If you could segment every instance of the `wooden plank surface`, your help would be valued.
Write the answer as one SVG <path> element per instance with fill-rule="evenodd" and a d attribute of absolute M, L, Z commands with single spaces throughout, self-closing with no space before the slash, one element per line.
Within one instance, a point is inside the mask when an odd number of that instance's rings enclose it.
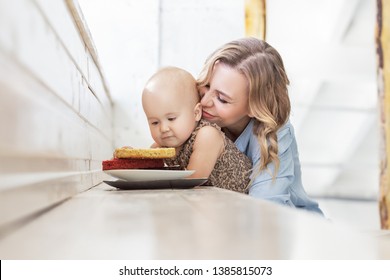
<path fill-rule="evenodd" d="M 103 184 L 72 198 L 46 213 L 34 218 L 32 222 L 14 226 L 12 230 L 0 229 L 0 259 L 7 259 L 390 259 L 390 247 L 389 240 L 368 236 L 337 227 L 323 218 L 300 210 L 296 210 L 257 200 L 244 195 L 212 187 L 198 187 L 193 189 L 139 190 L 121 191 Z"/>
<path fill-rule="evenodd" d="M 381 142 L 380 149 L 381 161 L 380 165 L 381 169 L 380 176 L 380 198 L 379 196 L 381 225 L 382 229 L 390 229 L 390 166 L 389 162 L 390 154 L 390 67 L 388 63 L 390 56 L 390 0 L 377 0 L 377 28 L 376 39 L 378 68 L 378 94 L 380 105 L 380 110 Z"/>
<path fill-rule="evenodd" d="M 245 35 L 254 37 L 265 40 L 266 38 L 266 0 L 245 0 Z"/>

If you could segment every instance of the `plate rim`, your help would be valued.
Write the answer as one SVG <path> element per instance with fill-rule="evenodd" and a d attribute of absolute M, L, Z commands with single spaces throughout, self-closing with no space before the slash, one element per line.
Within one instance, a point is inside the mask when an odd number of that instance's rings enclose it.
<path fill-rule="evenodd" d="M 158 172 L 173 172 L 177 173 L 182 172 L 195 172 L 195 170 L 178 170 L 160 169 L 109 169 L 107 170 L 103 170 L 104 172 L 111 171 L 130 171 L 153 172 L 151 171 Z"/>
<path fill-rule="evenodd" d="M 194 170 L 171 170 L 151 169 L 112 169 L 108 170 L 103 170 L 105 173 L 109 175 L 118 179 L 131 182 L 148 181 L 149 181 L 172 180 L 184 178 L 191 175 L 196 171 Z M 155 178 L 153 178 L 149 180 L 147 180 L 140 178 L 135 177 L 134 179 L 130 178 L 124 178 L 127 176 L 122 176 L 121 172 L 122 173 L 128 173 L 130 177 L 133 173 L 137 174 L 137 173 L 141 175 L 140 177 L 155 174 Z M 174 178 L 164 178 L 164 176 L 170 176 L 171 174 Z M 180 176 L 178 177 L 174 176 L 176 173 L 176 175 L 180 174 Z M 159 175 L 163 177 L 159 179 Z"/>
<path fill-rule="evenodd" d="M 133 181 L 129 181 L 121 179 L 118 179 L 114 181 L 107 180 L 103 180 L 103 184 L 104 183 L 111 187 L 123 190 L 149 189 L 184 189 L 193 188 L 197 186 L 200 186 L 207 182 L 208 178 L 206 177 L 200 178 L 183 178 L 173 179 L 155 180 Z M 189 185 L 186 184 L 180 187 L 180 182 L 203 182 L 199 184 Z M 155 183 L 155 182 L 159 183 L 155 186 L 151 186 L 149 185 Z M 118 183 L 123 185 L 113 185 L 109 183 Z M 164 183 L 168 183 L 170 186 L 163 186 Z"/>

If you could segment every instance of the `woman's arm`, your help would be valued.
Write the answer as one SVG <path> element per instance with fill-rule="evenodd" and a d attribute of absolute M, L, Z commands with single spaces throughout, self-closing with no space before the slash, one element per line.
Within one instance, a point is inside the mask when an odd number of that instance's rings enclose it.
<path fill-rule="evenodd" d="M 294 144 L 291 148 L 287 149 L 285 153 L 282 155 L 280 168 L 277 176 L 273 181 L 271 176 L 266 171 L 257 176 L 250 188 L 249 195 L 275 202 L 279 204 L 285 205 L 302 209 L 316 213 L 322 216 L 324 215 L 319 207 L 318 203 L 310 198 L 305 191 L 302 185 L 301 179 L 300 164 L 294 158 Z"/>
<path fill-rule="evenodd" d="M 294 162 L 290 153 L 286 152 L 283 156 L 283 163 L 280 167 L 279 171 L 276 177 L 273 180 L 272 176 L 274 169 L 273 163 L 269 165 L 270 170 L 264 171 L 257 173 L 257 167 L 256 165 L 252 174 L 256 176 L 251 185 L 249 191 L 249 195 L 255 197 L 273 201 L 277 203 L 290 206 L 295 206 L 291 200 L 290 187 L 294 179 Z"/>
<path fill-rule="evenodd" d="M 293 154 L 291 149 L 291 145 L 293 141 L 293 131 L 291 131 L 290 126 L 288 124 L 278 132 L 278 147 L 279 149 L 278 154 L 280 163 L 278 172 L 275 179 L 271 176 L 274 174 L 274 166 L 272 163 L 268 165 L 269 170 L 258 171 L 258 167 L 260 160 L 260 148 L 257 140 L 255 136 L 251 135 L 251 139 L 249 141 L 249 152 L 254 166 L 252 176 L 256 176 L 252 183 L 249 190 L 249 195 L 255 197 L 273 201 L 285 205 L 294 206 L 291 200 L 291 191 L 290 187 L 293 183 L 295 174 L 294 170 L 295 170 Z"/>
<path fill-rule="evenodd" d="M 187 167 L 188 170 L 196 170 L 189 178 L 206 178 L 210 175 L 213 170 L 218 158 L 224 150 L 224 139 L 222 133 L 217 129 L 213 127 L 209 126 L 201 127 L 198 132 L 194 142 L 193 151 L 190 157 L 189 163 Z"/>

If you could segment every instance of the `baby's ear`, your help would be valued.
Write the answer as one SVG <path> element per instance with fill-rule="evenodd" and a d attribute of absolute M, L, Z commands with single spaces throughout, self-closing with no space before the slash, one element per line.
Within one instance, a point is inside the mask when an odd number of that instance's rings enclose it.
<path fill-rule="evenodd" d="M 202 107 L 201 103 L 197 103 L 194 109 L 194 113 L 196 121 L 199 121 L 201 119 L 202 115 Z"/>

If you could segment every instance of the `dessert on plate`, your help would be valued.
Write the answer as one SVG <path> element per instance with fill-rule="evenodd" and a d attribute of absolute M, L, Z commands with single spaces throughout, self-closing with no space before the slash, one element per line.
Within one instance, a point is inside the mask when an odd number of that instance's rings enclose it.
<path fill-rule="evenodd" d="M 175 157 L 176 153 L 174 148 L 145 148 L 141 149 L 125 147 L 115 149 L 114 158 L 109 160 L 104 160 L 102 163 L 102 170 L 125 169 L 164 169 L 164 159 Z"/>

